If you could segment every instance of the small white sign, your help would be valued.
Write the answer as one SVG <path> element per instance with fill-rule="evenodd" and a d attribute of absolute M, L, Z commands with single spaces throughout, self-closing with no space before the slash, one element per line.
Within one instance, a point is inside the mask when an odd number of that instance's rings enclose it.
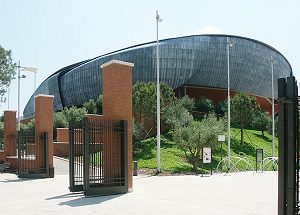
<path fill-rule="evenodd" d="M 218 135 L 218 140 L 219 142 L 223 141 L 224 143 L 225 139 L 225 135 Z"/>
<path fill-rule="evenodd" d="M 208 148 L 203 148 L 203 163 L 211 163 L 211 148 L 210 148 L 206 147 Z"/>

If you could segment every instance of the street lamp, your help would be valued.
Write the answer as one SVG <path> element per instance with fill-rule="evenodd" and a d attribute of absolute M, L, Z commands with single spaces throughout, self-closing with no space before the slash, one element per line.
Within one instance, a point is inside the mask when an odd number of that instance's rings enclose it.
<path fill-rule="evenodd" d="M 227 88 L 228 96 L 228 161 L 227 165 L 228 173 L 230 170 L 230 74 L 229 57 L 229 47 L 232 47 L 233 45 L 233 44 L 229 42 L 229 38 L 227 37 L 227 55 L 227 66 L 228 84 Z"/>
<path fill-rule="evenodd" d="M 157 173 L 159 173 L 161 171 L 160 166 L 160 83 L 159 76 L 160 78 L 159 71 L 159 47 L 158 30 L 158 23 L 163 21 L 162 20 L 157 12 L 159 11 L 156 11 L 156 26 L 157 40 L 156 49 L 157 67 Z"/>
<path fill-rule="evenodd" d="M 271 56 L 271 68 L 272 84 L 272 159 L 274 158 L 275 154 L 275 142 L 274 144 L 275 136 L 275 128 L 274 111 L 274 63 L 277 63 L 275 62 L 274 61 L 273 56 Z"/>
<path fill-rule="evenodd" d="M 26 78 L 26 76 L 24 75 L 21 76 L 20 73 L 20 69 L 22 69 L 22 71 L 26 71 L 33 72 L 36 74 L 37 68 L 29 67 L 22 67 L 20 64 L 20 60 L 18 63 L 17 69 L 18 67 L 18 131 L 20 131 L 20 79 L 22 78 Z"/>
<path fill-rule="evenodd" d="M 21 71 L 26 71 L 34 73 L 34 89 L 33 98 L 35 97 L 36 85 L 36 78 L 37 70 L 38 70 L 37 68 L 29 67 L 23 67 Z M 33 111 L 35 114 L 35 103 L 33 100 Z"/>

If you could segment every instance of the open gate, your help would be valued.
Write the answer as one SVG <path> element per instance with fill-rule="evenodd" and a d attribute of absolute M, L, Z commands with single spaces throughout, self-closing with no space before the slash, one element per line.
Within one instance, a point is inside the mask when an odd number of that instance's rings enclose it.
<path fill-rule="evenodd" d="M 127 121 L 119 120 L 106 120 L 99 117 L 90 118 L 86 117 L 81 126 L 75 126 L 71 122 L 69 136 L 70 144 L 69 169 L 70 191 L 74 192 L 83 191 L 86 196 L 124 193 L 128 191 L 128 181 L 127 170 L 128 166 L 127 131 Z"/>
<path fill-rule="evenodd" d="M 35 130 L 19 130 L 17 138 L 18 154 L 17 152 L 18 158 L 18 177 L 23 178 L 40 178 L 49 177 L 49 173 L 48 156 L 48 135 L 45 131 L 41 136 L 36 137 Z M 39 138 L 38 140 L 35 138 Z"/>
<path fill-rule="evenodd" d="M 278 121 L 279 143 L 279 154 L 278 187 L 278 215 L 293 215 L 300 214 L 299 207 L 299 137 L 299 104 L 297 83 L 294 77 L 292 76 L 286 79 L 282 78 L 278 80 Z"/>

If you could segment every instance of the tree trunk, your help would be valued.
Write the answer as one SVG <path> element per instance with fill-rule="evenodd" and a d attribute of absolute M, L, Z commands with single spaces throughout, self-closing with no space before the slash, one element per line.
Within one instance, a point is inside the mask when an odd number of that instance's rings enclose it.
<path fill-rule="evenodd" d="M 264 131 L 262 129 L 262 137 L 264 137 Z"/>
<path fill-rule="evenodd" d="M 243 131 L 244 131 L 243 127 L 241 127 L 241 144 L 245 143 L 244 142 L 244 135 Z"/>
<path fill-rule="evenodd" d="M 198 169 L 197 166 L 198 168 L 197 163 L 197 157 L 194 157 L 193 162 L 193 170 L 197 175 L 198 173 Z"/>

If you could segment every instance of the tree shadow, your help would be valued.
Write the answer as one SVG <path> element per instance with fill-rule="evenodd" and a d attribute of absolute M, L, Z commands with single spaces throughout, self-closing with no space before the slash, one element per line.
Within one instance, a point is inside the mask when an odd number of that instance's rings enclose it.
<path fill-rule="evenodd" d="M 183 174 L 181 173 L 188 174 L 186 173 L 190 174 L 193 173 L 195 174 L 193 171 L 192 167 L 191 167 L 187 165 L 182 165 L 184 166 L 177 166 L 173 169 L 172 173 L 179 173 Z"/>
<path fill-rule="evenodd" d="M 256 148 L 250 144 L 246 142 L 245 141 L 242 145 L 239 140 L 231 139 L 231 149 L 234 153 L 239 154 L 242 152 L 248 155 L 254 156 L 255 158 L 256 154 Z"/>
<path fill-rule="evenodd" d="M 155 145 L 153 141 L 145 141 L 141 142 L 137 142 L 133 144 L 133 154 L 134 160 L 138 160 L 141 159 L 146 160 L 151 159 L 156 155 L 153 152 L 153 151 L 156 147 L 156 143 Z"/>
<path fill-rule="evenodd" d="M 260 138 L 268 142 L 271 142 L 272 140 L 272 139 L 266 136 L 262 136 L 261 134 L 252 133 L 257 137 Z"/>

